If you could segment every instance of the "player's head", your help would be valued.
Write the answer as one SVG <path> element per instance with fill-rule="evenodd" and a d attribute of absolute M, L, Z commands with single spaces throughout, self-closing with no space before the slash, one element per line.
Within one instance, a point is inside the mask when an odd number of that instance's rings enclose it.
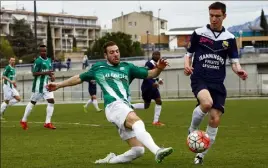
<path fill-rule="evenodd" d="M 111 41 L 110 41 L 106 43 L 105 43 L 103 47 L 104 52 L 104 56 L 108 61 L 110 63 L 113 65 L 118 65 L 120 62 L 120 52 L 118 47 L 115 42 Z"/>
<path fill-rule="evenodd" d="M 15 66 L 15 57 L 14 56 L 10 57 L 9 62 L 9 63 L 11 66 Z"/>
<path fill-rule="evenodd" d="M 152 54 L 152 60 L 154 60 L 155 62 L 159 62 L 158 61 L 161 57 L 161 53 L 158 51 L 154 51 Z"/>
<path fill-rule="evenodd" d="M 46 49 L 46 45 L 40 45 L 39 47 L 40 55 L 41 57 L 46 58 L 47 56 Z"/>
<path fill-rule="evenodd" d="M 220 31 L 222 27 L 222 23 L 223 21 L 226 17 L 226 5 L 223 3 L 219 2 L 216 2 L 212 3 L 209 7 L 210 23 L 210 25 L 211 29 Z"/>

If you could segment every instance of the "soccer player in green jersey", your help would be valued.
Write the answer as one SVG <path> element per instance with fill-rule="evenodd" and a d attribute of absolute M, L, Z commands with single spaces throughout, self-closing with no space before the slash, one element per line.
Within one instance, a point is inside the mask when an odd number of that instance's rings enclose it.
<path fill-rule="evenodd" d="M 54 73 L 52 70 L 52 65 L 51 59 L 47 57 L 46 50 L 46 46 L 41 44 L 40 49 L 40 56 L 35 60 L 33 68 L 33 75 L 34 77 L 32 89 L 32 95 L 30 99 L 31 101 L 27 104 L 24 115 L 20 123 L 23 129 L 26 130 L 28 129 L 27 120 L 27 119 L 30 114 L 32 109 L 39 100 L 43 98 L 44 99 L 48 101 L 46 112 L 46 120 L 44 126 L 46 128 L 52 129 L 56 129 L 56 128 L 51 122 L 51 118 L 53 114 L 55 101 L 54 100 L 54 96 L 53 92 L 49 92 L 45 87 L 48 83 L 49 77 L 53 82 L 55 79 Z"/>
<path fill-rule="evenodd" d="M 104 100 L 105 112 L 107 120 L 112 123 L 117 127 L 120 137 L 127 142 L 131 149 L 120 155 L 116 155 L 113 153 L 108 154 L 106 158 L 95 161 L 96 164 L 101 164 L 108 163 L 112 164 L 130 162 L 135 159 L 141 157 L 145 152 L 144 146 L 148 148 L 155 156 L 156 163 L 160 163 L 167 156 L 173 152 L 173 148 L 160 148 L 154 141 L 150 134 L 146 131 L 144 123 L 136 114 L 127 98 L 128 98 L 129 88 L 129 81 L 131 81 L 135 78 L 145 79 L 146 78 L 153 78 L 158 76 L 164 68 L 168 65 L 167 61 L 162 59 L 158 61 L 157 68 L 150 70 L 146 69 L 148 68 L 134 66 L 133 64 L 125 62 L 120 62 L 120 54 L 118 46 L 114 42 L 110 41 L 104 45 L 104 55 L 108 62 L 98 62 L 91 67 L 87 72 L 72 77 L 62 82 L 48 84 L 48 90 L 53 91 L 64 87 L 76 85 L 81 83 L 84 81 L 96 80 L 103 92 L 104 96 Z"/>
<path fill-rule="evenodd" d="M 3 119 L 2 116 L 4 112 L 8 106 L 11 106 L 19 102 L 21 99 L 17 90 L 16 89 L 16 83 L 15 79 L 16 75 L 15 64 L 15 57 L 11 57 L 9 60 L 9 65 L 6 66 L 3 73 L 2 78 L 4 81 L 3 88 L 4 96 L 4 100 L 2 104 L 1 105 L 0 115 L 1 119 Z"/>

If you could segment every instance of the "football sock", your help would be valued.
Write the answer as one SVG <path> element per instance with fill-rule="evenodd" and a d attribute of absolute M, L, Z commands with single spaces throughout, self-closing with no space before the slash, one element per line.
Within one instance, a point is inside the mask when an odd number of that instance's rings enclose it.
<path fill-rule="evenodd" d="M 155 144 L 155 143 L 150 134 L 146 131 L 145 126 L 143 122 L 144 121 L 138 120 L 140 121 L 136 121 L 132 126 L 132 128 L 135 134 L 137 139 L 146 147 L 153 153 L 156 154 L 157 150 L 161 149 Z"/>
<path fill-rule="evenodd" d="M 50 103 L 47 104 L 46 114 L 47 112 L 46 119 L 45 123 L 48 124 L 46 123 L 51 123 L 51 118 L 53 114 L 54 108 L 54 104 Z"/>
<path fill-rule="evenodd" d="M 145 109 L 145 104 L 143 103 L 135 103 L 137 104 L 133 104 L 131 105 L 135 108 L 133 109 Z"/>
<path fill-rule="evenodd" d="M 202 112 L 201 108 L 199 107 L 201 106 L 197 106 L 194 110 L 192 115 L 192 119 L 190 127 L 190 132 L 194 131 L 194 130 L 198 129 L 198 128 L 200 124 L 204 118 L 206 114 L 207 113 Z"/>
<path fill-rule="evenodd" d="M 206 131 L 207 135 L 208 134 L 210 138 L 210 144 L 208 149 L 200 154 L 202 158 L 203 157 L 205 156 L 205 155 L 211 147 L 215 141 L 218 130 L 218 126 L 217 128 L 210 127 L 208 124 Z"/>
<path fill-rule="evenodd" d="M 159 120 L 159 119 L 161 112 L 162 106 L 157 104 L 155 104 L 154 114 L 154 118 L 153 122 L 158 122 Z"/>
<path fill-rule="evenodd" d="M 24 115 L 22 119 L 23 122 L 26 122 L 28 117 L 30 114 L 34 105 L 30 102 L 29 102 L 26 107 Z"/>
<path fill-rule="evenodd" d="M 143 155 L 145 150 L 144 147 L 138 146 L 137 147 L 133 147 L 129 150 L 122 154 L 117 156 L 110 159 L 109 163 L 122 163 L 129 162 L 138 158 L 142 156 Z"/>

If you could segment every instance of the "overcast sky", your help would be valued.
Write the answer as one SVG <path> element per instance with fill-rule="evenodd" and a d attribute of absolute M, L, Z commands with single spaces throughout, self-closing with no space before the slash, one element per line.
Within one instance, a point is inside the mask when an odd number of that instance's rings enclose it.
<path fill-rule="evenodd" d="M 74 15 L 80 15 L 84 16 L 89 15 L 91 16 L 94 15 L 98 17 L 98 22 L 103 28 L 105 24 L 107 28 L 112 28 L 112 19 L 117 17 L 121 15 L 121 11 L 125 14 L 135 11 L 140 11 L 140 5 L 143 10 L 150 10 L 154 12 L 154 16 L 158 17 L 158 9 L 161 8 L 160 13 L 160 17 L 168 21 L 168 29 L 173 28 L 202 26 L 208 23 L 209 20 L 208 15 L 208 6 L 214 1 L 203 1 L 205 2 L 197 1 L 37 1 L 37 12 L 61 13 L 63 9 L 66 13 Z M 268 1 L 224 1 L 227 6 L 227 17 L 224 23 L 225 27 L 229 28 L 228 27 L 239 24 L 242 24 L 248 21 L 252 21 L 261 14 L 261 9 L 264 9 L 265 14 L 268 15 Z M 7 9 L 13 9 L 20 8 L 24 7 L 26 10 L 33 11 L 33 1 L 0 1 L 3 3 L 1 5 Z"/>

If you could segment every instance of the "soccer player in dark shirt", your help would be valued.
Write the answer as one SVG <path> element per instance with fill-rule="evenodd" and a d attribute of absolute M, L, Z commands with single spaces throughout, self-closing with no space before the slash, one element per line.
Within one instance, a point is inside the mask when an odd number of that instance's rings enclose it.
<path fill-rule="evenodd" d="M 197 129 L 207 113 L 209 117 L 208 124 L 206 131 L 210 137 L 210 147 L 214 142 L 217 134 L 221 116 L 224 112 L 224 108 L 226 96 L 226 90 L 224 85 L 224 81 L 226 74 L 226 59 L 228 58 L 232 67 L 233 72 L 238 75 L 241 79 L 245 80 L 248 76 L 246 71 L 242 69 L 239 63 L 236 41 L 234 35 L 227 31 L 222 25 L 223 20 L 226 18 L 226 5 L 220 2 L 214 2 L 209 7 L 210 24 L 207 25 L 201 28 L 196 29 L 193 33 L 185 57 L 184 72 L 186 76 L 190 75 L 192 91 L 197 99 L 198 103 L 193 112 L 191 124 L 189 128 L 189 133 Z M 197 154 L 194 160 L 194 164 L 202 164 L 204 157 L 207 151 Z"/>

